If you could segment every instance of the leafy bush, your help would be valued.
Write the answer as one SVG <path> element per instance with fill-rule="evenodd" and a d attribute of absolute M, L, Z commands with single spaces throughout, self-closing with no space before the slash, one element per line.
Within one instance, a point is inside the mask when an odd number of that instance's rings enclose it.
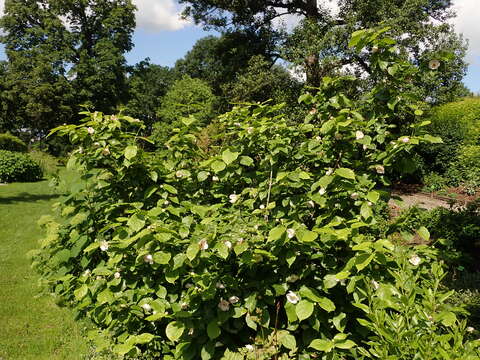
<path fill-rule="evenodd" d="M 43 174 L 50 175 L 54 175 L 58 173 L 58 160 L 53 156 L 45 152 L 38 150 L 34 150 L 29 152 L 29 156 L 41 167 Z"/>
<path fill-rule="evenodd" d="M 41 180 L 43 175 L 42 170 L 38 164 L 26 154 L 4 150 L 0 150 L 0 182 L 24 182 Z"/>
<path fill-rule="evenodd" d="M 480 187 L 480 145 L 466 145 L 459 148 L 456 158 L 446 173 L 446 177 L 448 180 L 450 185 L 457 186 L 463 184 L 469 184 L 476 188 Z"/>
<path fill-rule="evenodd" d="M 214 107 L 216 99 L 207 83 L 199 79 L 194 79 L 188 76 L 184 76 L 183 78 L 175 82 L 162 100 L 162 104 L 158 112 L 160 121 L 153 124 L 152 138 L 156 143 L 163 144 L 172 134 L 174 128 L 183 126 L 181 120 L 184 117 L 194 116 L 199 121 L 205 125 L 212 120 L 215 114 Z"/>
<path fill-rule="evenodd" d="M 460 148 L 465 145 L 474 145 L 479 143 L 480 139 L 480 97 L 466 99 L 456 102 L 447 104 L 434 108 L 429 117 L 431 124 L 428 129 L 429 133 L 442 138 L 444 144 L 432 144 L 421 147 L 420 152 L 425 159 L 425 163 L 429 166 L 429 170 L 437 172 L 441 174 L 445 173 L 455 161 L 455 156 Z"/>
<path fill-rule="evenodd" d="M 183 126 L 168 140 L 168 151 L 160 151 L 153 161 L 141 148 L 137 134 L 140 123 L 129 117 L 90 114 L 81 126 L 66 125 L 53 130 L 70 138 L 78 147 L 69 161 L 69 167 L 78 169 L 83 176 L 63 202 L 62 213 L 68 219 L 62 226 L 51 219 L 44 220 L 48 233 L 34 259 L 47 284 L 63 303 L 71 305 L 98 325 L 99 331 L 91 334 L 100 350 L 110 346 L 107 340 L 112 337 L 116 354 L 130 356 L 146 355 L 163 359 L 327 359 L 410 358 L 415 352 L 436 360 L 455 356 L 461 348 L 465 359 L 478 359 L 480 341 L 474 341 L 457 315 L 463 312 L 445 302 L 450 297 L 436 286 L 445 274 L 435 260 L 435 252 L 427 248 L 403 249 L 382 238 L 373 238 L 366 232 L 374 222 L 372 209 L 380 200 L 379 184 L 389 184 L 385 174 L 400 153 L 434 137 L 415 135 L 418 129 L 415 125 L 410 136 L 390 137 L 386 120 L 392 115 L 387 104 L 377 104 L 377 112 L 370 112 L 372 102 L 387 90 L 379 86 L 361 100 L 355 102 L 337 89 L 352 78 L 326 79 L 316 95 L 306 94 L 299 99 L 313 109 L 302 124 L 291 124 L 282 113 L 282 105 L 239 106 L 221 117 L 223 143 L 207 152 L 197 145 L 199 130 L 192 118 L 183 118 Z M 397 61 L 391 39 L 383 39 L 379 31 L 358 32 L 351 43 L 359 51 L 370 44 L 382 49 L 371 58 L 372 69 L 396 74 L 395 100 L 416 109 L 407 93 L 400 91 L 406 77 L 416 74 L 409 64 Z"/>
<path fill-rule="evenodd" d="M 4 150 L 16 152 L 26 152 L 27 150 L 27 146 L 22 140 L 17 137 L 7 133 L 3 133 L 5 134 L 0 134 L 0 150 Z"/>

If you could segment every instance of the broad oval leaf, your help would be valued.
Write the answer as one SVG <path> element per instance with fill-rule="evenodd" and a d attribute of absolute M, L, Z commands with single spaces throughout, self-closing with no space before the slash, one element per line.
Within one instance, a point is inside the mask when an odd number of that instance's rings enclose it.
<path fill-rule="evenodd" d="M 166 328 L 166 335 L 168 339 L 174 342 L 180 339 L 185 329 L 185 325 L 182 323 L 177 321 L 173 321 L 168 324 Z"/>

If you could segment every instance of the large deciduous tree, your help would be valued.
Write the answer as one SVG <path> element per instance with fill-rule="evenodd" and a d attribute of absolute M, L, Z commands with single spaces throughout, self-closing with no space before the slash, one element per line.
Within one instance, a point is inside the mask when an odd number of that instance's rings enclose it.
<path fill-rule="evenodd" d="M 281 39 L 277 43 L 281 49 L 282 57 L 286 60 L 302 66 L 307 76 L 307 83 L 312 86 L 318 86 L 322 77 L 338 71 L 350 71 L 363 72 L 368 76 L 371 68 L 366 55 L 356 54 L 349 50 L 347 44 L 350 35 L 360 28 L 367 28 L 381 25 L 391 27 L 391 34 L 398 41 L 400 51 L 413 62 L 418 64 L 434 58 L 442 58 L 442 75 L 435 79 L 426 79 L 417 85 L 432 102 L 442 102 L 450 94 L 461 88 L 461 80 L 467 67 L 463 59 L 465 52 L 465 43 L 453 30 L 447 21 L 454 16 L 451 8 L 452 0 L 246 0 L 179 0 L 180 3 L 186 5 L 184 15 L 191 18 L 197 23 L 222 31 L 259 31 L 273 34 L 272 38 Z M 278 26 L 278 21 L 286 16 L 296 19 L 298 25 L 290 32 Z M 456 55 L 450 58 L 446 56 L 447 51 Z"/>
<path fill-rule="evenodd" d="M 79 110 L 78 104 L 85 104 L 101 111 L 110 112 L 126 98 L 126 65 L 124 54 L 132 48 L 131 36 L 135 26 L 134 7 L 129 0 L 6 0 L 4 15 L 0 23 L 3 34 L 1 41 L 5 46 L 8 63 L 7 70 L 4 75 L 9 97 L 15 99 L 16 107 L 9 115 L 15 118 L 17 127 L 26 127 L 40 133 L 57 124 L 71 120 Z"/>

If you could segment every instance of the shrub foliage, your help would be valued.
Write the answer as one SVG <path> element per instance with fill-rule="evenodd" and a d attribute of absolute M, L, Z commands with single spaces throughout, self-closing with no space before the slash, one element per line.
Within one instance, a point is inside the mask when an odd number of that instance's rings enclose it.
<path fill-rule="evenodd" d="M 0 150 L 4 150 L 18 152 L 26 152 L 27 150 L 27 146 L 22 140 L 15 136 L 7 133 L 3 133 L 5 134 L 0 134 Z"/>
<path fill-rule="evenodd" d="M 290 123 L 282 113 L 282 105 L 265 104 L 237 107 L 221 117 L 223 143 L 207 153 L 196 144 L 199 131 L 193 118 L 183 118 L 183 125 L 153 160 L 142 150 L 143 139 L 135 135 L 143 124 L 126 116 L 105 116 L 100 113 L 89 114 L 82 125 L 65 125 L 53 131 L 68 136 L 78 146 L 68 164 L 81 172 L 81 179 L 61 205 L 65 225 L 45 218 L 48 233 L 33 261 L 56 296 L 98 325 L 99 330 L 91 334 L 99 349 L 108 348 L 112 337 L 114 352 L 128 357 L 142 354 L 161 359 L 369 359 L 450 358 L 462 351 L 463 359 L 478 359 L 480 342 L 471 340 L 465 323 L 456 318 L 462 311 L 445 303 L 450 295 L 439 288 L 444 272 L 435 259 L 435 251 L 420 247 L 412 249 L 395 246 L 387 239 L 371 237 L 367 230 L 375 222 L 372 208 L 384 195 L 377 186 L 388 183 L 385 171 L 396 162 L 397 155 L 421 142 L 438 140 L 429 136 L 417 136 L 417 125 L 412 127 L 410 136 L 392 137 L 387 123 L 398 103 L 420 114 L 408 95 L 401 92 L 406 76 L 414 76 L 416 70 L 406 63 L 399 62 L 391 40 L 372 30 L 355 33 L 351 43 L 358 50 L 376 46 L 371 62 L 375 71 L 391 73 L 398 87 L 375 88 L 360 101 L 354 101 L 337 89 L 354 78 L 325 79 L 317 94 L 304 94 L 299 100 L 312 110 L 302 124 Z M 373 103 L 376 98 L 390 92 L 396 103 Z"/>
<path fill-rule="evenodd" d="M 4 150 L 0 150 L 0 182 L 25 182 L 41 180 L 43 175 L 42 170 L 38 164 L 26 154 Z"/>

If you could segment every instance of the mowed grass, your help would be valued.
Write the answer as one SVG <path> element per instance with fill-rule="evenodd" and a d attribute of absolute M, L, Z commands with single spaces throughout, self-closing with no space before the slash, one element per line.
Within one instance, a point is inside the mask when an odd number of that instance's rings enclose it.
<path fill-rule="evenodd" d="M 37 183 L 17 183 L 0 186 L 0 360 L 59 359 L 75 360 L 88 358 L 89 346 L 83 336 L 82 324 L 74 321 L 72 313 L 67 309 L 56 306 L 49 295 L 39 295 L 38 276 L 30 267 L 30 262 L 26 255 L 31 250 L 37 247 L 37 241 L 43 234 L 36 221 L 43 215 L 52 213 L 51 205 L 55 202 L 57 196 L 44 180 Z"/>

